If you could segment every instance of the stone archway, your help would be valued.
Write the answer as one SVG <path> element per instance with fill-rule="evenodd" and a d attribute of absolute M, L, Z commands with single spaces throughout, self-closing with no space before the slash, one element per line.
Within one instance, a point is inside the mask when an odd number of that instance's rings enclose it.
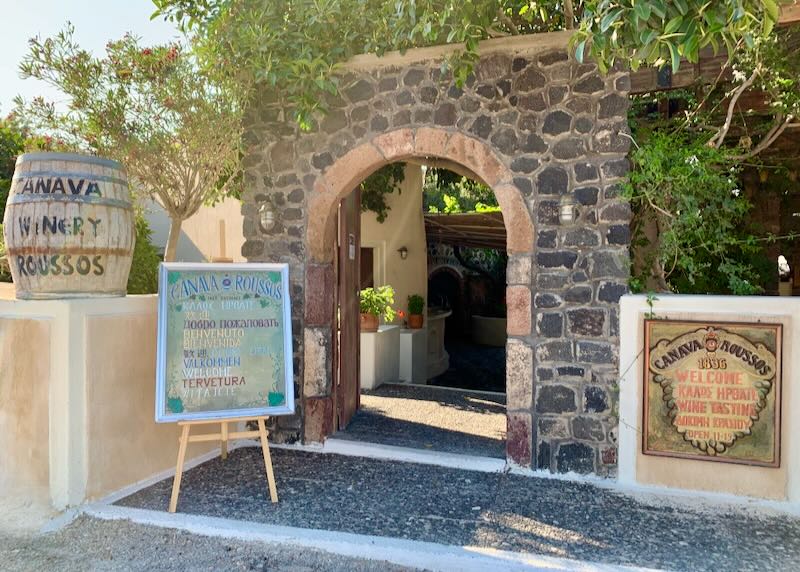
<path fill-rule="evenodd" d="M 568 32 L 484 41 L 473 76 L 460 88 L 440 65 L 451 48 L 430 48 L 382 57 L 360 56 L 348 63 L 341 81 L 341 96 L 328 101 L 329 112 L 312 133 L 301 133 L 277 100 L 256 102 L 247 120 L 243 255 L 251 261 L 288 261 L 292 285 L 296 393 L 301 411 L 294 417 L 279 418 L 275 438 L 319 442 L 331 431 L 333 244 L 335 206 L 372 171 L 387 163 L 414 158 L 443 160 L 462 167 L 493 188 L 501 206 L 508 235 L 509 264 L 507 269 L 509 328 L 507 351 L 508 412 L 508 456 L 514 463 L 551 470 L 606 474 L 614 471 L 612 398 L 617 378 L 618 344 L 618 299 L 627 289 L 630 208 L 619 198 L 617 184 L 627 171 L 627 73 L 614 71 L 602 77 L 594 65 L 577 63 L 568 53 Z M 575 200 L 575 222 L 561 225 L 558 204 L 564 194 Z M 267 203 L 276 209 L 279 223 L 268 231 L 259 226 L 259 209 Z"/>
<path fill-rule="evenodd" d="M 335 218 L 335 206 L 372 172 L 387 164 L 413 158 L 434 158 L 447 159 L 468 169 L 493 190 L 503 213 L 508 238 L 507 247 L 509 254 L 530 254 L 533 249 L 533 224 L 522 194 L 513 182 L 514 174 L 500 160 L 488 145 L 473 137 L 439 128 L 424 127 L 417 129 L 401 129 L 380 134 L 350 151 L 328 168 L 314 186 L 314 194 L 309 202 L 309 221 L 313 222 L 307 228 L 308 251 L 314 261 L 323 263 L 331 260 Z"/>
<path fill-rule="evenodd" d="M 335 217 L 338 204 L 365 178 L 383 165 L 412 158 L 446 159 L 462 166 L 476 175 L 492 189 L 501 208 L 506 228 L 509 259 L 526 267 L 529 271 L 510 273 L 506 288 L 506 300 L 508 317 L 507 372 L 507 451 L 509 459 L 519 464 L 530 464 L 531 446 L 530 409 L 533 399 L 533 355 L 530 342 L 532 309 L 531 278 L 530 273 L 534 231 L 531 215 L 520 191 L 513 183 L 514 175 L 488 145 L 472 137 L 438 128 L 425 127 L 417 129 L 400 129 L 381 134 L 350 151 L 332 165 L 315 185 L 313 198 L 309 201 L 309 223 L 307 229 L 308 251 L 316 264 L 327 265 L 334 250 Z M 320 290 L 308 282 L 307 297 Z M 307 409 L 306 422 L 318 421 L 309 419 Z M 322 415 L 331 413 L 326 407 Z M 332 269 L 323 274 L 332 276 Z"/>

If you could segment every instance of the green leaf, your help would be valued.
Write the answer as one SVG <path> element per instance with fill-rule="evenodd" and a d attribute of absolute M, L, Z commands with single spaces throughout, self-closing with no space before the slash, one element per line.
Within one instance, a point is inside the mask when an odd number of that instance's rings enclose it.
<path fill-rule="evenodd" d="M 639 1 L 634 6 L 634 10 L 636 14 L 641 20 L 646 21 L 650 18 L 651 11 L 651 7 L 649 4 Z"/>
<path fill-rule="evenodd" d="M 652 11 L 658 18 L 663 19 L 666 17 L 666 5 L 663 0 L 653 0 L 650 6 Z"/>
<path fill-rule="evenodd" d="M 669 42 L 667 44 L 670 54 L 671 60 L 671 64 L 672 72 L 675 73 L 679 70 L 680 64 L 680 55 L 677 47 L 673 43 Z"/>
<path fill-rule="evenodd" d="M 648 28 L 641 31 L 639 36 L 639 40 L 642 47 L 648 46 L 652 42 L 658 37 L 658 33 L 652 28 Z"/>
<path fill-rule="evenodd" d="M 771 18 L 767 18 L 763 20 L 762 35 L 765 37 L 770 35 L 774 27 L 775 23 Z"/>
<path fill-rule="evenodd" d="M 682 24 L 683 20 L 682 16 L 678 15 L 671 19 L 667 24 L 664 29 L 664 34 L 671 34 L 677 30 Z"/>
<path fill-rule="evenodd" d="M 579 63 L 583 63 L 584 59 L 584 52 L 586 44 L 586 40 L 584 39 L 578 43 L 575 49 L 575 58 Z"/>
<path fill-rule="evenodd" d="M 624 9 L 620 8 L 607 13 L 601 20 L 600 27 L 600 32 L 604 33 L 618 20 L 622 13 L 623 13 Z"/>
<path fill-rule="evenodd" d="M 697 63 L 699 54 L 699 41 L 697 36 L 693 34 L 685 43 L 683 52 L 687 60 L 693 63 Z"/>
<path fill-rule="evenodd" d="M 762 0 L 766 14 L 767 18 L 773 22 L 773 26 L 779 20 L 780 14 L 780 9 L 777 3 L 773 0 Z"/>

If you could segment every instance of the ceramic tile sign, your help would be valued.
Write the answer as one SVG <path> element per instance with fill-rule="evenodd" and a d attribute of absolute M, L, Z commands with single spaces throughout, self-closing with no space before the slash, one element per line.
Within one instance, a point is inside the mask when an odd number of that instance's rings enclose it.
<path fill-rule="evenodd" d="M 643 453 L 647 454 L 776 467 L 780 464 L 781 324 L 673 321 L 645 319 L 645 370 Z"/>
<path fill-rule="evenodd" d="M 290 414 L 294 412 L 291 323 L 287 264 L 211 264 L 165 263 L 160 267 L 157 366 L 156 422 L 219 419 L 250 416 Z"/>

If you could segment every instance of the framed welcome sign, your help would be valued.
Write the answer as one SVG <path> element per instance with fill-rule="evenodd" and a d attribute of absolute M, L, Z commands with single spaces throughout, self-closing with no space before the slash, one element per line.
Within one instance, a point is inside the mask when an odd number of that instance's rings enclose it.
<path fill-rule="evenodd" d="M 160 266 L 156 394 L 156 421 L 212 420 L 239 417 L 292 414 L 294 410 L 291 322 L 287 264 L 219 264 L 165 263 Z"/>
<path fill-rule="evenodd" d="M 770 323 L 699 322 L 674 320 L 645 320 L 645 372 L 643 453 L 648 454 L 773 467 L 780 466 L 780 444 L 781 362 L 782 325 Z"/>

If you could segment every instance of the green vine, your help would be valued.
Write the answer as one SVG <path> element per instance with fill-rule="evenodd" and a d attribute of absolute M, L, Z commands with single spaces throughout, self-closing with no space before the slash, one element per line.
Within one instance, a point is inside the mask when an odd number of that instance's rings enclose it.
<path fill-rule="evenodd" d="M 361 212 L 373 211 L 379 223 L 383 223 L 386 219 L 390 208 L 386 202 L 387 196 L 396 190 L 401 195 L 401 189 L 400 184 L 405 178 L 404 168 L 406 163 L 392 163 L 381 168 L 366 178 L 361 184 Z"/>

